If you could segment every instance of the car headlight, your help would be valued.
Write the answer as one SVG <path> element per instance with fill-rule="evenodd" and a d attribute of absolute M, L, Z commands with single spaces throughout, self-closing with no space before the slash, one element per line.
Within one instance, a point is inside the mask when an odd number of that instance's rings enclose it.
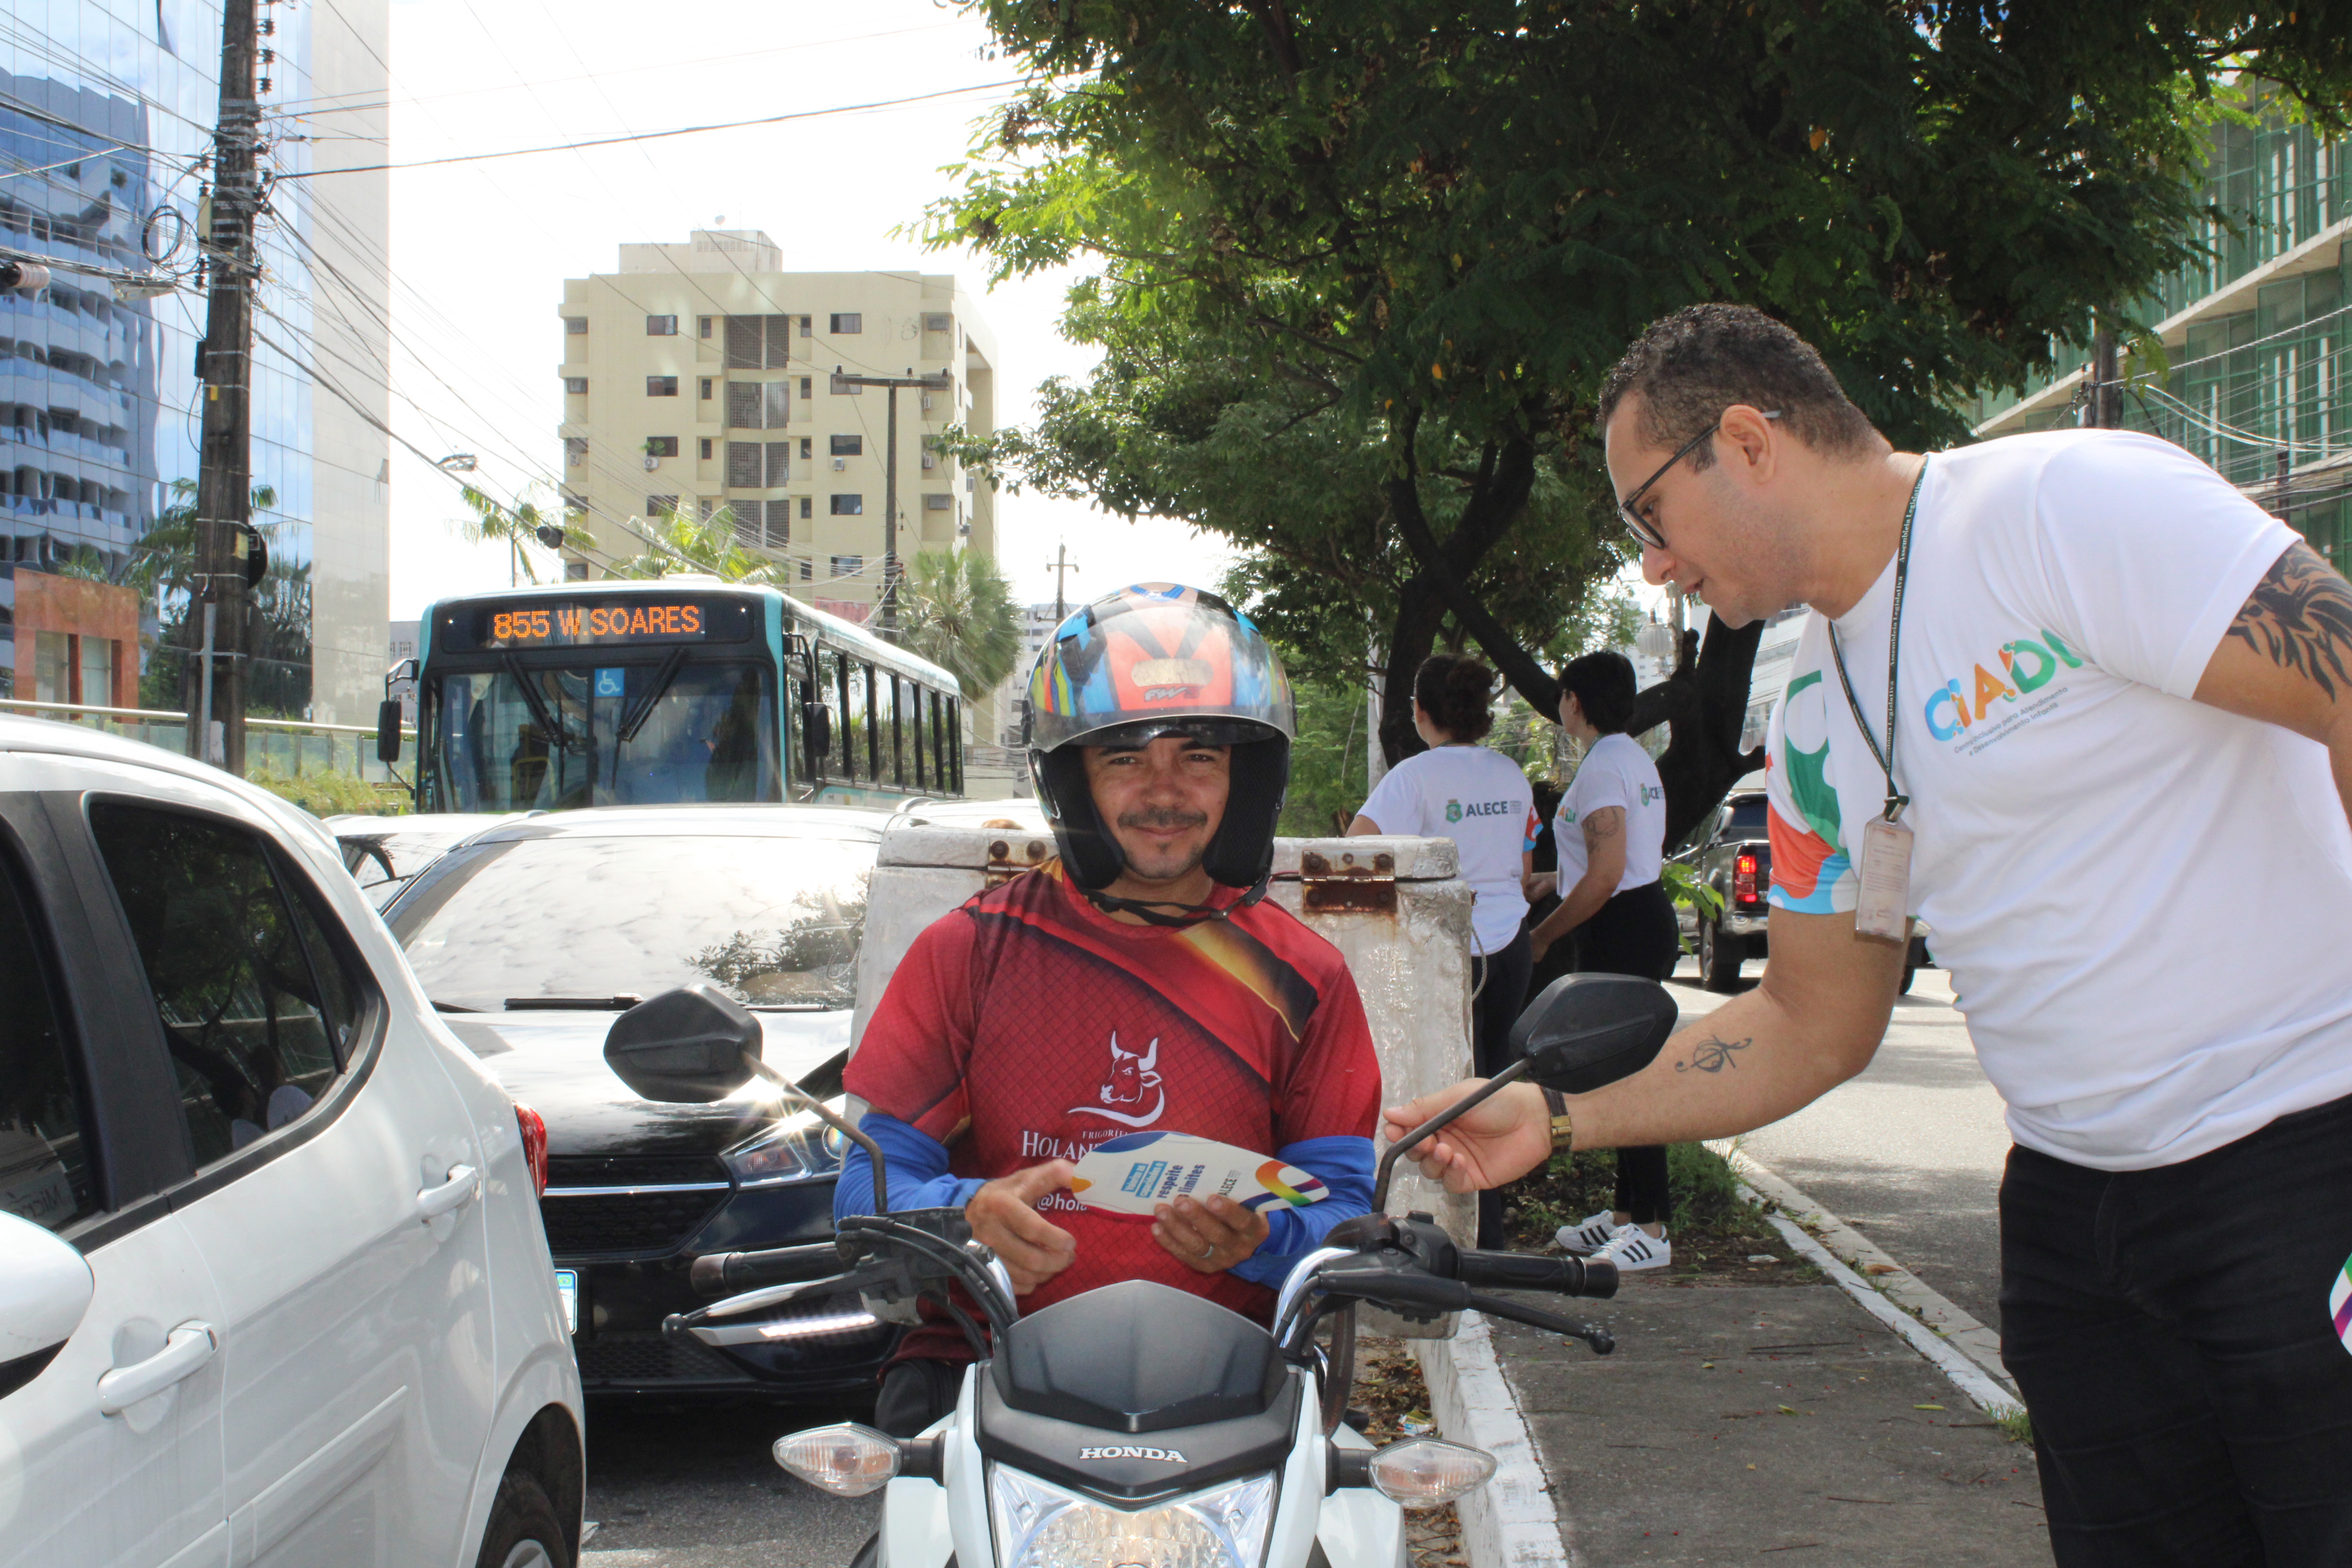
<path fill-rule="evenodd" d="M 1129 1510 L 1106 1506 L 1003 1465 L 991 1466 L 991 1511 L 999 1561 L 1008 1568 L 1090 1568 L 1111 1563 L 1136 1568 L 1259 1568 L 1273 1512 L 1276 1487 L 1272 1474 L 1259 1475 L 1155 1507 Z"/>
<path fill-rule="evenodd" d="M 747 1142 L 719 1156 L 742 1188 L 762 1188 L 837 1173 L 847 1143 L 839 1133 L 813 1117 L 804 1116 L 774 1123 Z"/>

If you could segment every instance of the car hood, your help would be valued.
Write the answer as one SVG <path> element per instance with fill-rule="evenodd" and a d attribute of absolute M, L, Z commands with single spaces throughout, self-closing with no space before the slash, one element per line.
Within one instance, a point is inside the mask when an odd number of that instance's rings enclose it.
<path fill-rule="evenodd" d="M 603 1061 L 602 1046 L 616 1013 L 527 1013 L 444 1015 L 442 1021 L 516 1100 L 536 1110 L 547 1123 L 551 1157 L 714 1153 L 740 1142 L 779 1113 L 779 1097 L 759 1079 L 722 1102 L 678 1104 L 646 1100 L 625 1085 Z M 840 1011 L 756 1014 L 764 1030 L 763 1061 L 795 1080 L 848 1047 L 851 1013 Z"/>

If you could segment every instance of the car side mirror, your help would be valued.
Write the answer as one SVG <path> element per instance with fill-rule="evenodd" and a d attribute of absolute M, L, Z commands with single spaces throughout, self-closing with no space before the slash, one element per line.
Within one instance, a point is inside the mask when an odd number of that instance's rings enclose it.
<path fill-rule="evenodd" d="M 403 710 L 400 700 L 388 699 L 380 702 L 376 735 L 376 752 L 379 761 L 388 764 L 397 763 L 402 756 L 403 740 L 401 731 Z"/>
<path fill-rule="evenodd" d="M 0 1212 L 0 1396 L 5 1396 L 38 1374 L 79 1327 L 95 1291 L 93 1275 L 80 1252 L 45 1227 L 13 1215 Z"/>
<path fill-rule="evenodd" d="M 812 759 L 830 755 L 832 739 L 829 710 L 820 702 L 806 700 L 802 705 L 803 752 Z"/>
<path fill-rule="evenodd" d="M 680 1103 L 709 1103 L 727 1098 L 752 1078 L 761 1056 L 762 1034 L 758 1017 L 709 982 L 698 982 L 656 995 L 619 1015 L 608 1031 L 603 1052 L 608 1067 L 631 1090 L 648 1100 Z"/>
<path fill-rule="evenodd" d="M 1638 1072 L 1653 1061 L 1679 1022 L 1679 1006 L 1658 982 L 1627 975 L 1581 973 L 1566 976 L 1547 986 L 1513 1026 L 1508 1037 L 1513 1053 L 1528 1058 L 1530 1076 L 1537 1083 L 1567 1093 L 1585 1093 Z"/>

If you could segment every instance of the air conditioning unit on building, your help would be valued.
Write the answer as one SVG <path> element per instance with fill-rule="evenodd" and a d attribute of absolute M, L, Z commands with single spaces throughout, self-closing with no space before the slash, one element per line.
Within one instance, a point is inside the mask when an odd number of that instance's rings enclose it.
<path fill-rule="evenodd" d="M 646 455 L 643 459 L 644 468 L 649 472 L 657 470 L 660 465 L 660 458 L 651 455 Z"/>
<path fill-rule="evenodd" d="M 832 467 L 836 471 L 845 471 L 845 457 L 833 457 L 832 461 Z"/>

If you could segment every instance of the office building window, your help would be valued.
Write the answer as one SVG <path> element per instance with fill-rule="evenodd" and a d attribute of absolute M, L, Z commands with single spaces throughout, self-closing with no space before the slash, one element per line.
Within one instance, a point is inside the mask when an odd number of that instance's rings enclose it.
<path fill-rule="evenodd" d="M 652 457 L 675 457 L 678 455 L 678 438 L 673 436 L 647 437 L 645 449 L 646 455 Z"/>
<path fill-rule="evenodd" d="M 859 574 L 864 570 L 864 559 L 862 555 L 849 554 L 837 554 L 831 557 L 831 574 L 835 578 L 852 577 Z"/>
<path fill-rule="evenodd" d="M 646 333 L 649 336 L 675 336 L 677 332 L 677 316 L 674 315 L 648 315 L 646 319 Z"/>
<path fill-rule="evenodd" d="M 813 498 L 808 496 L 798 497 L 799 516 L 804 520 L 813 518 Z"/>
<path fill-rule="evenodd" d="M 708 316 L 698 317 L 698 330 L 699 338 L 707 340 L 712 338 L 714 328 L 714 318 Z"/>
<path fill-rule="evenodd" d="M 834 434 L 829 438 L 829 450 L 831 456 L 854 456 L 862 455 L 862 435 Z"/>
<path fill-rule="evenodd" d="M 698 381 L 699 400 L 708 401 L 712 399 L 714 392 L 714 377 L 701 377 Z"/>
<path fill-rule="evenodd" d="M 805 401 L 813 396 L 813 377 L 803 376 L 799 379 L 799 395 Z"/>
<path fill-rule="evenodd" d="M 863 515 L 862 495 L 835 493 L 830 496 L 830 514 L 836 516 Z"/>
<path fill-rule="evenodd" d="M 791 501 L 787 499 L 767 500 L 763 503 L 766 521 L 766 548 L 779 552 L 790 544 Z"/>
<path fill-rule="evenodd" d="M 650 397 L 673 397 L 678 395 L 678 376 L 648 375 L 646 379 L 646 395 Z"/>
<path fill-rule="evenodd" d="M 789 317 L 779 314 L 763 316 L 729 316 L 726 320 L 726 366 L 730 370 L 782 369 L 789 360 Z"/>
<path fill-rule="evenodd" d="M 651 495 L 646 498 L 646 516 L 650 519 L 674 514 L 677 510 L 679 497 L 674 494 L 667 495 Z"/>
<path fill-rule="evenodd" d="M 923 318 L 923 329 L 927 331 L 947 332 L 951 330 L 951 319 L 948 313 L 926 313 Z"/>
<path fill-rule="evenodd" d="M 584 395 L 588 391 L 588 378 L 584 377 L 567 376 L 563 378 L 565 394 L 574 395 Z"/>
<path fill-rule="evenodd" d="M 732 509 L 732 531 L 737 542 L 756 549 L 761 545 L 761 510 L 760 501 L 735 502 Z"/>
<path fill-rule="evenodd" d="M 747 441 L 730 441 L 727 447 L 726 483 L 731 489 L 751 489 L 760 487 L 762 463 L 761 444 Z"/>
<path fill-rule="evenodd" d="M 588 319 L 580 317 L 565 317 L 564 321 L 566 335 L 586 335 L 589 328 Z"/>
<path fill-rule="evenodd" d="M 836 312 L 829 316 L 829 331 L 836 335 L 857 334 L 862 332 L 862 312 Z"/>
<path fill-rule="evenodd" d="M 769 488 L 780 487 L 789 481 L 789 443 L 785 441 L 772 441 L 765 444 L 765 466 L 764 485 Z"/>
<path fill-rule="evenodd" d="M 812 317 L 804 314 L 798 317 L 798 332 L 801 337 L 806 338 L 812 336 Z"/>
<path fill-rule="evenodd" d="M 782 428 L 790 423 L 790 384 L 783 381 L 762 383 L 763 427 L 771 429 Z"/>
<path fill-rule="evenodd" d="M 811 437 L 804 437 L 800 438 L 799 445 L 799 456 L 804 460 L 812 458 L 813 454 L 813 441 Z"/>
<path fill-rule="evenodd" d="M 803 560 L 799 564 L 799 579 L 804 583 L 813 581 L 814 575 L 813 561 Z"/>
<path fill-rule="evenodd" d="M 589 449 L 589 438 L 583 437 L 564 437 L 564 443 L 568 467 L 584 467 Z"/>
<path fill-rule="evenodd" d="M 699 438 L 699 449 L 698 456 L 701 460 L 709 460 L 713 456 L 713 441 L 710 437 Z"/>
<path fill-rule="evenodd" d="M 923 507 L 926 511 L 947 511 L 952 510 L 953 502 L 951 495 L 944 493 L 926 493 L 923 498 Z"/>
<path fill-rule="evenodd" d="M 865 390 L 863 386 L 850 382 L 841 374 L 835 373 L 830 378 L 830 390 L 833 395 L 862 395 Z"/>

